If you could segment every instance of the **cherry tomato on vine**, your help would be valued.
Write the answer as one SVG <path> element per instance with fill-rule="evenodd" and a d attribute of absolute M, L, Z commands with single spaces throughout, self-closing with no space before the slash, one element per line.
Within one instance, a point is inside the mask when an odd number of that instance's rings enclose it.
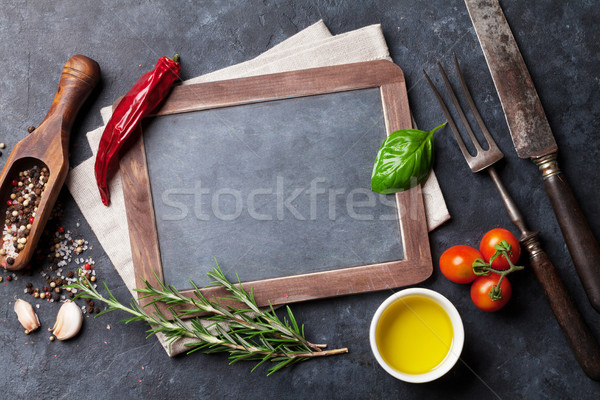
<path fill-rule="evenodd" d="M 495 245 L 504 240 L 508 242 L 511 246 L 511 252 L 510 261 L 514 264 L 516 264 L 520 256 L 521 250 L 518 239 L 508 230 L 501 228 L 496 228 L 487 232 L 483 237 L 480 243 L 480 251 L 483 256 L 484 261 L 489 262 L 490 258 L 496 253 Z M 500 255 L 493 261 L 492 266 L 494 269 L 501 270 L 509 269 L 509 264 L 504 255 Z"/>
<path fill-rule="evenodd" d="M 488 276 L 478 276 L 471 286 L 471 290 L 470 292 L 473 303 L 480 309 L 487 312 L 493 312 L 497 311 L 506 305 L 510 299 L 512 292 L 511 284 L 505 276 L 500 286 L 502 298 L 498 300 L 492 300 L 489 294 L 495 284 L 497 286 L 500 276 L 499 274 L 493 273 Z"/>
<path fill-rule="evenodd" d="M 464 245 L 456 245 L 446 250 L 441 256 L 439 262 L 441 272 L 446 278 L 453 282 L 462 284 L 472 282 L 477 277 L 473 272 L 472 263 L 479 258 L 483 258 L 481 253 L 474 248 Z"/>

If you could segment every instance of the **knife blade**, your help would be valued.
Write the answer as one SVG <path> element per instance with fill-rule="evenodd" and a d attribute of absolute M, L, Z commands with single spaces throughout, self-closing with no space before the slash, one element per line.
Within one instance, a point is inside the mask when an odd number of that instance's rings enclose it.
<path fill-rule="evenodd" d="M 600 246 L 594 236 L 565 176 L 560 169 L 557 162 L 557 145 L 537 93 L 526 66 L 498 0 L 464 0 L 480 43 L 503 109 L 517 155 L 522 158 L 530 158 L 540 169 L 546 191 L 549 197 L 574 265 L 590 302 L 596 311 L 600 313 L 600 265 L 597 261 L 600 256 Z"/>

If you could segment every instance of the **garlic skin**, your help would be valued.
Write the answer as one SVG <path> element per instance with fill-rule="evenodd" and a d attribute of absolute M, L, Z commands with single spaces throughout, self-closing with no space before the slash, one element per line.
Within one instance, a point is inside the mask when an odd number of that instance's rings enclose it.
<path fill-rule="evenodd" d="M 74 302 L 70 301 L 64 303 L 59 310 L 56 321 L 52 329 L 56 338 L 62 341 L 72 338 L 78 333 L 82 326 L 83 316 L 81 309 Z"/>
<path fill-rule="evenodd" d="M 25 333 L 27 334 L 39 328 L 40 324 L 39 320 L 31 304 L 26 301 L 21 299 L 17 299 L 14 306 L 14 310 L 17 315 L 18 320 L 25 329 Z"/>

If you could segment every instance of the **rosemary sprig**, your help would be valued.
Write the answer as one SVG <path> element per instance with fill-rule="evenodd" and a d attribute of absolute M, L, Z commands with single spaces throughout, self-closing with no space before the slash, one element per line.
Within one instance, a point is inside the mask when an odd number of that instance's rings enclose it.
<path fill-rule="evenodd" d="M 228 352 L 230 363 L 245 360 L 259 361 L 251 371 L 268 361 L 276 363 L 269 368 L 268 375 L 288 366 L 317 357 L 346 353 L 348 348 L 325 350 L 326 345 L 310 343 L 305 337 L 303 325 L 298 324 L 290 308 L 286 306 L 287 316 L 281 320 L 271 306 L 267 311 L 258 307 L 252 292 L 245 291 L 238 279 L 238 286 L 229 282 L 218 265 L 207 274 L 214 280 L 210 286 L 223 286 L 230 294 L 221 300 L 229 300 L 244 304 L 245 309 L 222 305 L 205 297 L 197 286 L 192 282 L 195 297 L 185 297 L 176 288 L 160 283 L 160 287 L 154 287 L 144 280 L 146 287 L 135 290 L 143 294 L 140 298 L 149 300 L 149 304 L 142 308 L 133 298 L 128 307 L 119 302 L 104 283 L 108 298 L 103 297 L 82 273 L 78 273 L 76 282 L 67 286 L 78 291 L 77 298 L 87 298 L 106 303 L 108 307 L 96 316 L 117 310 L 129 313 L 133 316 L 121 321 L 125 323 L 144 321 L 152 325 L 147 331 L 149 337 L 160 332 L 166 336 L 170 347 L 172 343 L 181 338 L 191 338 L 191 342 L 184 344 L 191 349 L 188 354 L 198 351 L 209 353 Z M 210 321 L 209 326 L 204 326 L 199 317 L 191 318 L 189 324 L 184 324 L 183 319 L 197 313 L 207 313 L 206 319 Z M 172 320 L 162 314 L 155 303 L 162 302 L 168 304 Z M 152 312 L 145 311 L 148 306 L 152 308 Z"/>

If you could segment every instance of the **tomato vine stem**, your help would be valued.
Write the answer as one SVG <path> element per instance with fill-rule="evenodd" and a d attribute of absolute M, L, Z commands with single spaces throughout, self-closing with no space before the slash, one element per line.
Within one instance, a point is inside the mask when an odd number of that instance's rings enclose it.
<path fill-rule="evenodd" d="M 474 273 L 479 276 L 488 276 L 492 273 L 500 274 L 500 277 L 497 284 L 492 286 L 492 288 L 488 294 L 490 298 L 494 301 L 502 299 L 501 284 L 505 276 L 513 272 L 524 269 L 523 266 L 514 265 L 510 259 L 511 251 L 511 246 L 505 239 L 494 246 L 496 251 L 490 259 L 489 264 L 480 258 L 476 259 L 472 265 Z M 505 270 L 499 270 L 492 267 L 492 264 L 495 259 L 501 255 L 505 257 L 509 265 L 509 268 Z"/>

